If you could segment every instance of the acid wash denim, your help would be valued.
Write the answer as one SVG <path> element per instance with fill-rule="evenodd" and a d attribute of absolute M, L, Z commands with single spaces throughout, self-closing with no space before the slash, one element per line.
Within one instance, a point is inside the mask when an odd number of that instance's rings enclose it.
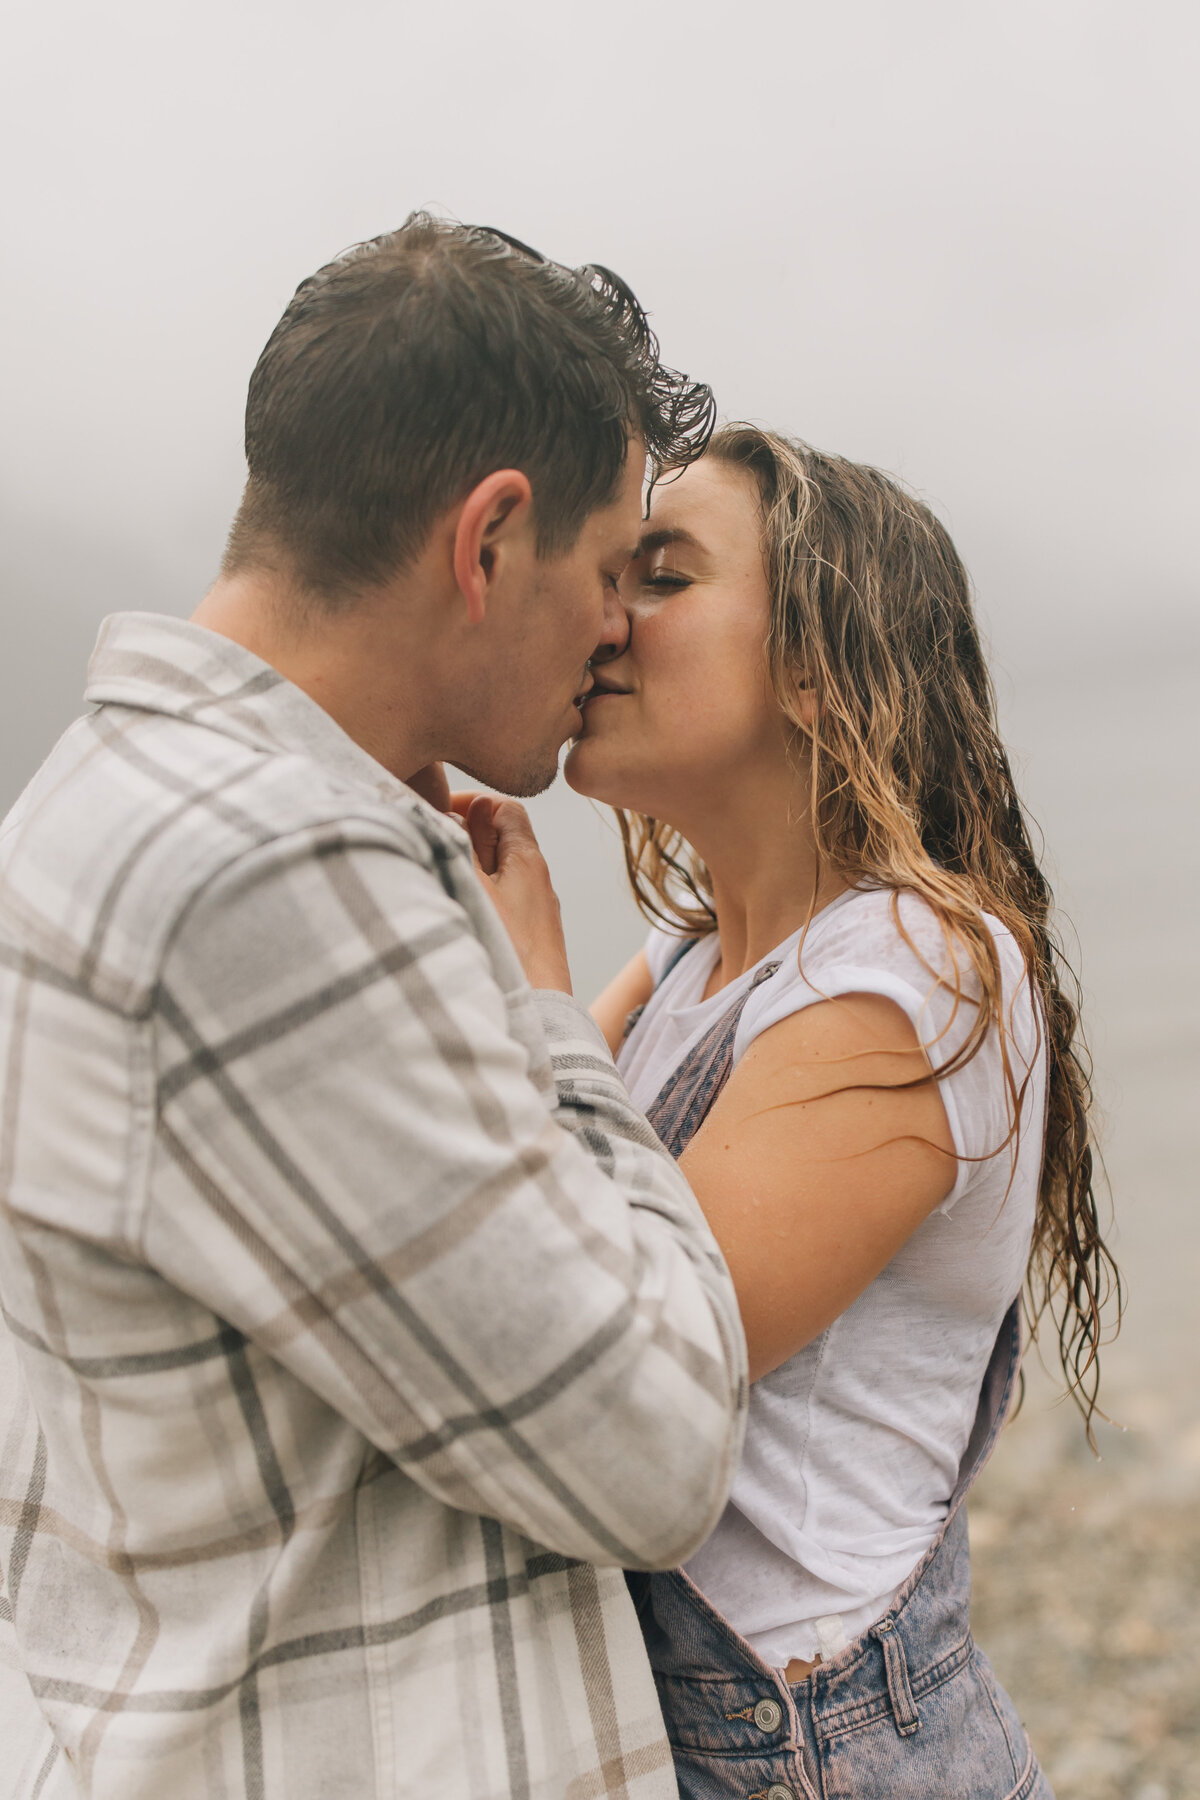
<path fill-rule="evenodd" d="M 1003 1322 L 981 1388 L 976 1419 L 940 1534 L 882 1617 L 846 1648 L 792 1687 L 741 1638 L 682 1571 L 627 1576 L 638 1610 L 668 1731 L 683 1800 L 1054 1800 L 1014 1708 L 969 1632 L 970 1564 L 964 1500 L 993 1448 L 1013 1398 L 1020 1362 L 1019 1304 L 1015 1300 Z M 659 1137 L 678 1158 L 728 1078 L 743 997 L 690 1052 L 647 1114 Z M 775 971 L 775 963 L 760 971 L 755 984 Z"/>

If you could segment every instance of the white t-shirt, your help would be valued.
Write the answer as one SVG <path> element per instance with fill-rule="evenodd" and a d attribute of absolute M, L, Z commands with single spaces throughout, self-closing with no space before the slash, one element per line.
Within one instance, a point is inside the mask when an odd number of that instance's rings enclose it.
<path fill-rule="evenodd" d="M 997 1032 L 990 1031 L 977 1055 L 939 1085 L 960 1166 L 953 1189 L 864 1293 L 811 1344 L 752 1386 L 744 1453 L 726 1513 L 686 1569 L 714 1605 L 772 1666 L 829 1653 L 877 1620 L 930 1545 L 943 1518 L 975 1415 L 980 1384 L 1003 1316 L 1023 1283 L 1036 1210 L 1042 1154 L 1046 1059 L 1020 951 L 1005 927 L 988 917 L 1000 959 L 1011 1064 L 1018 1086 L 1029 1068 L 1015 1171 L 1008 1137 L 1010 1117 Z M 914 952 L 896 926 L 892 893 L 876 889 L 845 892 L 811 921 L 798 963 L 799 932 L 761 960 L 782 965 L 746 1002 L 734 1045 L 734 1063 L 761 1032 L 808 1005 L 853 991 L 886 995 L 909 1017 L 935 1068 L 967 1037 L 974 1015 L 930 969 L 954 979 L 941 926 L 924 900 L 904 892 L 897 904 Z M 657 988 L 617 1058 L 637 1106 L 646 1111 L 695 1042 L 749 987 L 760 964 L 706 1000 L 701 998 L 720 948 L 715 934 L 688 952 Z M 657 980 L 680 941 L 655 930 L 646 951 Z"/>

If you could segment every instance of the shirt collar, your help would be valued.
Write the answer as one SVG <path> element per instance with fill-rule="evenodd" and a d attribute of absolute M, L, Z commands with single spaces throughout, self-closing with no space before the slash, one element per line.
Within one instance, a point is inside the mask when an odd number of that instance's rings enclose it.
<path fill-rule="evenodd" d="M 89 665 L 85 699 L 94 705 L 114 704 L 184 719 L 269 751 L 299 753 L 357 785 L 367 784 L 380 798 L 416 798 L 410 789 L 361 748 L 317 703 L 267 663 L 234 641 L 189 621 L 153 613 L 125 611 L 105 618 Z"/>

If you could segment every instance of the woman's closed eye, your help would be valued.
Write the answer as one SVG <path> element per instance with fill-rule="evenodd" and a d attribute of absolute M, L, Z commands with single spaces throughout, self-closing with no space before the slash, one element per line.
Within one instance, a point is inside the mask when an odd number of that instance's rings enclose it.
<path fill-rule="evenodd" d="M 665 595 L 684 589 L 692 584 L 692 578 L 681 571 L 659 565 L 644 566 L 640 569 L 633 567 L 628 573 L 628 579 L 631 585 L 640 590 Z"/>

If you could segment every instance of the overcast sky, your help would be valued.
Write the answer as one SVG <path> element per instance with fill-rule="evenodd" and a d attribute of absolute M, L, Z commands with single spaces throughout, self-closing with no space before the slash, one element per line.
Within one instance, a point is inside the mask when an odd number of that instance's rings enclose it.
<path fill-rule="evenodd" d="M 973 572 L 1000 663 L 1008 668 L 1175 656 L 1195 629 L 1197 441 L 1196 5 L 1095 0 L 762 0 L 414 5 L 376 0 L 205 0 L 205 4 L 10 0 L 1 104 L 8 189 L 2 314 L 5 363 L 3 668 L 0 672 L 0 802 L 7 804 L 75 709 L 98 618 L 121 605 L 190 612 L 213 573 L 242 478 L 241 415 L 249 369 L 298 280 L 339 250 L 425 204 L 501 226 L 566 261 L 602 260 L 626 275 L 651 311 L 669 360 L 712 381 L 725 416 L 752 416 L 905 475 L 946 517 Z"/>

